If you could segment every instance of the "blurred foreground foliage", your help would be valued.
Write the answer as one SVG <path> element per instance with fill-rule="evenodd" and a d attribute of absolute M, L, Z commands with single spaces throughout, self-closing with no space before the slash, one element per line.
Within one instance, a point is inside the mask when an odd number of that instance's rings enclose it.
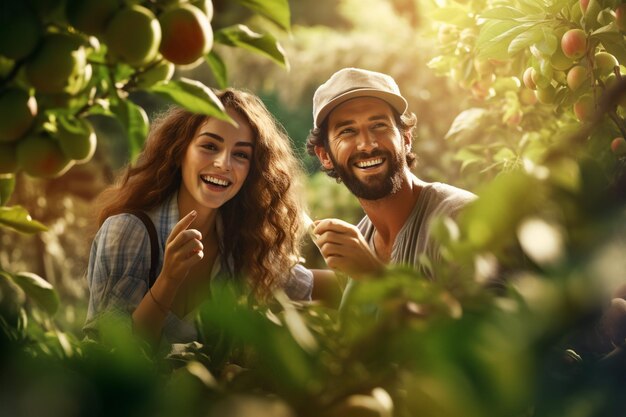
<path fill-rule="evenodd" d="M 434 227 L 442 248 L 443 262 L 423 259 L 439 279 L 432 283 L 412 270 L 391 267 L 381 279 L 359 282 L 340 312 L 317 303 L 294 303 L 278 292 L 270 305 L 256 305 L 236 288 L 213 286 L 211 300 L 201 306 L 197 318 L 201 336 L 197 343 L 151 348 L 134 336 L 128 317 L 112 315 L 101 324 L 99 343 L 83 339 L 59 326 L 54 317 L 59 305 L 57 293 L 48 282 L 31 273 L 1 273 L 0 390 L 0 414 L 17 416 L 148 415 L 177 416 L 497 416 L 622 416 L 626 368 L 626 307 L 624 279 L 626 268 L 626 215 L 621 191 L 605 174 L 604 169 L 575 150 L 584 147 L 574 135 L 569 153 L 560 153 L 539 168 L 500 175 L 479 192 L 480 199 L 456 221 L 441 218 Z M 564 187 L 558 175 L 548 175 L 566 163 L 578 174 L 579 188 Z"/>
<path fill-rule="evenodd" d="M 603 237 L 601 245 L 581 256 L 578 245 L 568 245 L 557 263 L 536 263 L 533 268 L 518 269 L 507 283 L 491 290 L 470 277 L 481 269 L 469 266 L 454 273 L 443 264 L 434 266 L 444 279 L 435 284 L 419 278 L 413 270 L 390 269 L 383 279 L 360 282 L 341 312 L 315 303 L 294 303 L 278 292 L 272 305 L 254 305 L 234 287 L 214 287 L 212 300 L 201 306 L 197 319 L 201 335 L 200 342 L 153 350 L 134 336 L 127 315 L 101 321 L 100 344 L 58 329 L 52 317 L 59 304 L 55 292 L 45 281 L 28 274 L 0 274 L 2 301 L 0 341 L 1 381 L 0 414 L 18 416 L 146 415 L 187 416 L 418 416 L 596 416 L 621 415 L 626 363 L 623 348 L 625 335 L 608 334 L 597 322 L 605 310 L 606 290 L 615 290 L 623 281 L 626 222 L 623 213 L 594 219 L 590 239 Z M 455 240 L 443 237 L 451 251 L 462 252 L 471 239 Z"/>

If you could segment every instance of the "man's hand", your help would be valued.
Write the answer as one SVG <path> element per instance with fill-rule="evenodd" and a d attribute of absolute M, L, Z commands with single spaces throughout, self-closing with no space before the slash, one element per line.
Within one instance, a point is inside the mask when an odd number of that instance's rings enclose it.
<path fill-rule="evenodd" d="M 378 275 L 384 268 L 384 264 L 369 247 L 367 242 L 360 232 L 354 225 L 338 219 L 323 219 L 315 222 L 315 227 L 314 232 L 317 236 L 315 242 L 329 267 L 334 270 L 348 275 L 354 278 L 359 279 L 368 275 Z"/>

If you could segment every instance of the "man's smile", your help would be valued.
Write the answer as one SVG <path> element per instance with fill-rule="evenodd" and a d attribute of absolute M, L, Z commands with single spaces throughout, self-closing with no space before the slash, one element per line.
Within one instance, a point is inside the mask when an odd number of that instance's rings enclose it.
<path fill-rule="evenodd" d="M 381 157 L 378 157 L 369 159 L 365 160 L 362 160 L 355 163 L 354 166 L 361 169 L 366 169 L 374 167 L 376 167 L 383 164 L 385 160 L 385 159 Z"/>

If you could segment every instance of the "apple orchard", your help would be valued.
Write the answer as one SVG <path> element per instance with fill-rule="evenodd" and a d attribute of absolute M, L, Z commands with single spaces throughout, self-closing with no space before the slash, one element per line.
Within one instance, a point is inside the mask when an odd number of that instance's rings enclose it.
<path fill-rule="evenodd" d="M 210 22 L 213 10 L 209 0 L 180 3 L 172 2 L 155 2 L 144 5 L 118 0 L 70 0 L 66 3 L 59 1 L 2 2 L 0 33 L 0 161 L 0 174 L 10 174 L 20 170 L 31 176 L 49 178 L 60 176 L 74 165 L 88 162 L 95 151 L 97 139 L 87 116 L 98 112 L 118 115 L 123 122 L 130 116 L 147 124 L 147 118 L 142 108 L 126 101 L 127 94 L 134 89 L 148 89 L 158 83 L 165 83 L 173 77 L 175 66 L 193 66 L 199 64 L 212 47 L 213 33 Z"/>
<path fill-rule="evenodd" d="M 211 49 L 215 38 L 211 24 L 214 8 L 209 0 L 185 1 L 156 0 L 143 2 L 120 0 L 30 0 L 22 2 L 2 1 L 0 33 L 0 174 L 11 175 L 20 170 L 33 177 L 58 178 L 75 164 L 88 162 L 98 143 L 88 116 L 104 114 L 116 117 L 126 129 L 135 157 L 146 135 L 148 119 L 143 108 L 128 100 L 128 94 L 140 90 L 160 95 L 196 111 L 221 116 L 220 107 L 207 87 L 193 79 L 172 80 L 176 65 L 186 69 L 207 61 L 221 86 L 225 86 L 225 65 Z M 437 74 L 448 76 L 474 96 L 477 106 L 459 114 L 447 136 L 460 146 L 457 158 L 466 167 L 485 160 L 497 168 L 527 160 L 538 162 L 536 156 L 558 141 L 554 138 L 564 131 L 574 131 L 601 113 L 602 125 L 592 133 L 615 158 L 623 157 L 625 129 L 624 116 L 626 98 L 618 94 L 608 107 L 599 109 L 601 96 L 621 81 L 626 57 L 624 38 L 626 6 L 615 0 L 563 0 L 546 3 L 527 1 L 496 2 L 476 1 L 440 1 L 427 16 L 434 22 L 440 54 L 429 63 Z M 214 41 L 227 45 L 259 50 L 285 67 L 286 61 L 276 43 L 240 24 L 218 30 Z M 464 139 L 483 124 L 492 128 L 477 143 Z M 276 5 L 269 1 L 265 11 L 282 29 L 290 24 L 267 11 Z M 246 2 L 258 11 L 262 2 Z"/>
<path fill-rule="evenodd" d="M 102 344 L 82 340 L 82 319 L 49 281 L 33 272 L 20 272 L 9 255 L 14 248 L 0 247 L 0 412 L 22 410 L 61 415 L 96 415 L 233 416 L 245 406 L 263 416 L 500 417 L 597 417 L 623 415 L 626 330 L 626 211 L 626 4 L 621 0 L 327 0 L 290 2 L 293 9 L 308 14 L 333 7 L 364 21 L 354 27 L 333 21 L 322 28 L 293 23 L 288 0 L 0 0 L 0 243 L 18 241 L 16 231 L 34 237 L 47 234 L 46 244 L 60 246 L 55 224 L 47 228 L 40 216 L 53 205 L 20 205 L 20 180 L 37 190 L 70 178 L 72 173 L 96 163 L 107 138 L 94 121 L 113 118 L 122 128 L 132 164 L 141 150 L 149 129 L 148 115 L 135 93 L 155 96 L 196 112 L 224 119 L 224 111 L 212 89 L 199 80 L 179 76 L 207 65 L 216 88 L 228 87 L 227 62 L 280 89 L 310 92 L 296 105 L 306 110 L 305 126 L 309 126 L 311 94 L 329 70 L 322 57 L 339 66 L 370 66 L 396 76 L 410 103 L 445 110 L 439 102 L 449 89 L 466 98 L 458 115 L 425 113 L 420 125 L 448 115 L 440 137 L 415 137 L 413 145 L 421 160 L 415 172 L 420 177 L 438 162 L 431 181 L 444 181 L 474 191 L 480 197 L 456 219 L 438 219 L 431 227 L 441 249 L 442 260 L 419 259 L 423 266 L 435 271 L 439 282 L 430 282 L 415 271 L 389 267 L 383 279 L 360 282 L 340 312 L 319 302 L 294 304 L 278 295 L 273 306 L 259 306 L 227 289 L 217 288 L 197 316 L 200 341 L 151 356 L 126 323 L 104 327 Z M 339 218 L 351 208 L 347 190 L 314 173 L 306 180 L 312 217 L 316 206 Z M 297 88 L 281 77 L 289 67 L 283 45 L 295 38 L 289 56 L 301 54 Z M 250 70 L 245 59 L 221 59 L 222 46 L 259 54 L 266 61 Z M 360 31 L 364 25 L 375 31 L 393 31 L 377 45 Z M 419 95 L 419 73 L 435 87 L 446 91 Z M 398 19 L 376 28 L 382 3 Z M 235 6 L 244 8 L 221 21 L 218 10 L 230 13 Z M 494 277 L 502 278 L 501 287 L 485 289 Z M 62 215 L 73 214 L 69 205 L 59 204 Z M 243 24 L 231 24 L 234 17 L 250 16 Z M 21 404 L 30 395 L 43 401 Z M 379 307 L 375 321 L 370 313 L 373 304 Z M 416 61 L 427 62 L 418 70 L 411 67 Z M 276 70 L 271 80 L 264 71 Z"/>

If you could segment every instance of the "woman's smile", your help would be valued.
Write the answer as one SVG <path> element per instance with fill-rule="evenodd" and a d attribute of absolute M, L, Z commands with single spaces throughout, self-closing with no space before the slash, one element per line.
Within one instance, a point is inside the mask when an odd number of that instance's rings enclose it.
<path fill-rule="evenodd" d="M 211 175 L 204 175 L 200 177 L 203 182 L 208 185 L 213 186 L 219 187 L 224 189 L 230 186 L 232 183 L 231 181 L 222 177 Z"/>

